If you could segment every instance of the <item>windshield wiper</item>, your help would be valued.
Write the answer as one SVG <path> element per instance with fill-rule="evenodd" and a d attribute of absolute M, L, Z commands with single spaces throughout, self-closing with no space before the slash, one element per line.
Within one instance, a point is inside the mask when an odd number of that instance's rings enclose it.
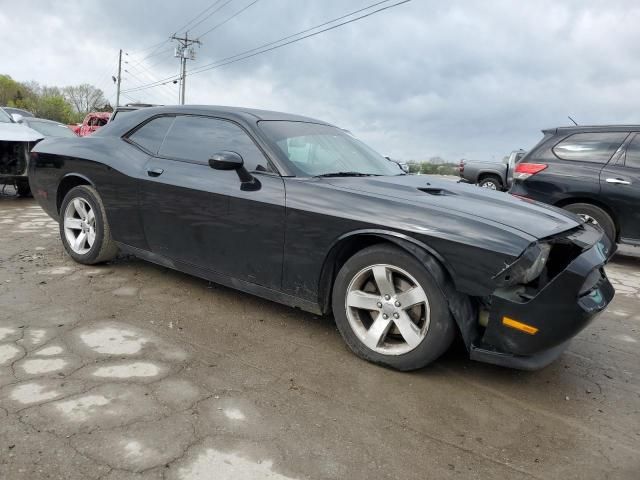
<path fill-rule="evenodd" d="M 350 177 L 371 176 L 381 176 L 377 174 L 371 174 L 352 171 L 342 171 L 340 172 L 332 172 L 313 176 L 314 178 L 323 177 Z"/>

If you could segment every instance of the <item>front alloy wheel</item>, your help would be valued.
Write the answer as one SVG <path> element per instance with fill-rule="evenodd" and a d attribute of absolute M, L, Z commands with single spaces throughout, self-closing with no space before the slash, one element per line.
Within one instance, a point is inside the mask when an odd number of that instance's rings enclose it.
<path fill-rule="evenodd" d="M 364 344 L 373 351 L 387 355 L 399 355 L 410 352 L 420 344 L 427 334 L 429 328 L 430 316 L 429 302 L 423 289 L 409 273 L 398 267 L 387 264 L 379 264 L 366 267 L 354 276 L 348 287 L 345 307 L 348 320 L 353 331 Z"/>
<path fill-rule="evenodd" d="M 377 244 L 359 251 L 346 261 L 338 273 L 333 286 L 332 307 L 336 324 L 344 340 L 354 353 L 367 360 L 403 371 L 422 368 L 440 356 L 450 345 L 454 337 L 455 327 L 440 281 L 446 281 L 442 268 L 435 259 L 418 258 L 395 246 L 387 244 Z"/>

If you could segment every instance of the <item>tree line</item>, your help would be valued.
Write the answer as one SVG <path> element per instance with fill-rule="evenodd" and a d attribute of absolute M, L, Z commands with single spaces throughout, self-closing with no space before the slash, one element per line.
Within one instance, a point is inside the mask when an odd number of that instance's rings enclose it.
<path fill-rule="evenodd" d="M 447 175 L 451 175 L 458 176 L 459 172 L 458 167 L 459 163 L 451 163 L 443 160 L 438 157 L 434 157 L 428 161 L 420 161 L 411 160 L 407 162 L 410 173 L 430 174 Z"/>
<path fill-rule="evenodd" d="M 81 122 L 87 113 L 94 111 L 112 111 L 112 108 L 104 95 L 103 91 L 89 84 L 84 84 L 62 87 L 41 85 L 35 81 L 25 82 L 19 82 L 6 75 L 0 74 L 0 106 L 16 107 L 30 111 L 37 117 L 58 121 L 62 123 L 71 124 Z"/>

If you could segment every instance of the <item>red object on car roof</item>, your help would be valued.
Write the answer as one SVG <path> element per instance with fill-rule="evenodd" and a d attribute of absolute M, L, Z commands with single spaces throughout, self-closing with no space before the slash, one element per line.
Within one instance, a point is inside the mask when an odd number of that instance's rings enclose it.
<path fill-rule="evenodd" d="M 89 135 L 99 128 L 107 124 L 108 121 L 111 114 L 110 112 L 92 112 L 87 114 L 82 124 L 69 126 L 77 135 L 81 136 L 85 136 Z"/>

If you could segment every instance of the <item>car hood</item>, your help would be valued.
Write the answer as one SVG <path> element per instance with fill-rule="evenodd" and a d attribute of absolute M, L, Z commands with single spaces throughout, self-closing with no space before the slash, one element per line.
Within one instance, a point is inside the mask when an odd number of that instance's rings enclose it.
<path fill-rule="evenodd" d="M 31 142 L 44 138 L 44 136 L 38 132 L 24 125 L 16 123 L 0 123 L 0 141 L 8 141 Z"/>
<path fill-rule="evenodd" d="M 503 225 L 520 231 L 538 239 L 544 238 L 580 226 L 580 219 L 572 214 L 563 210 L 526 199 L 515 197 L 507 193 L 494 191 L 463 183 L 457 183 L 454 179 L 448 180 L 428 175 L 401 175 L 390 177 L 359 177 L 329 178 L 323 179 L 335 187 L 373 194 L 382 198 L 402 199 L 417 204 L 434 207 L 444 211 L 468 215 Z"/>

